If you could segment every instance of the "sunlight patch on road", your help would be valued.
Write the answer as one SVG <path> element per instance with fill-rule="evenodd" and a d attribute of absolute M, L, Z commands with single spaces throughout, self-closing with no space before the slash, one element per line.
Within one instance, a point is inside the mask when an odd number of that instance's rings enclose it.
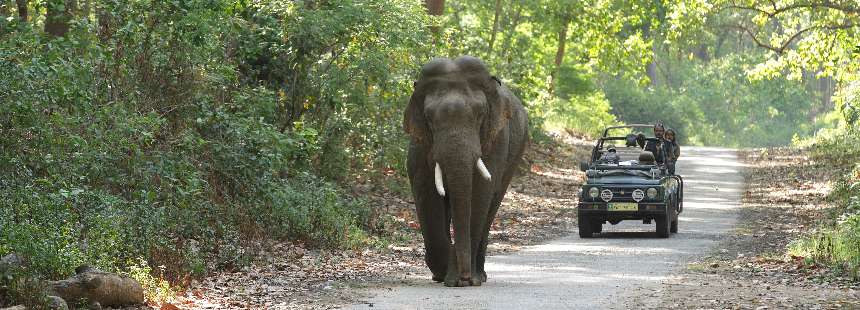
<path fill-rule="evenodd" d="M 593 245 L 577 243 L 563 243 L 559 244 L 548 244 L 535 246 L 521 250 L 524 252 L 570 252 L 572 256 L 578 253 L 595 255 L 593 254 L 619 255 L 645 255 L 668 254 L 677 253 L 677 251 L 669 248 L 653 247 L 633 247 L 605 244 L 607 245 Z"/>

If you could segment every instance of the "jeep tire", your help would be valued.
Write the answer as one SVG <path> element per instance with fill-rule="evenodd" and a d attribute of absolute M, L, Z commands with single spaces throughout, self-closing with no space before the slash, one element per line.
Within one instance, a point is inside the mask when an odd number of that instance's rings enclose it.
<path fill-rule="evenodd" d="M 601 233 L 602 231 L 603 224 L 600 220 L 596 219 L 594 219 L 590 221 L 592 226 L 592 233 Z"/>
<path fill-rule="evenodd" d="M 670 231 L 670 223 L 672 219 L 670 211 L 665 214 L 655 219 L 656 225 L 656 233 L 659 238 L 665 238 L 669 237 Z"/>
<path fill-rule="evenodd" d="M 591 238 L 592 236 L 592 230 L 593 226 L 592 222 L 590 218 L 584 216 L 580 216 L 578 219 L 578 226 L 579 234 L 580 238 Z"/>

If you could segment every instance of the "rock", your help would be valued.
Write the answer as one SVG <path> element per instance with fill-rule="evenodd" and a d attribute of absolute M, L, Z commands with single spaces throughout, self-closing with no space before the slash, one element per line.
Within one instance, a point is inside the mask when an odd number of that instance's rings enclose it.
<path fill-rule="evenodd" d="M 47 297 L 49 301 L 49 305 L 48 308 L 54 310 L 69 310 L 68 304 L 67 304 L 65 300 L 57 296 L 48 295 Z"/>
<path fill-rule="evenodd" d="M 15 268 L 24 266 L 24 259 L 16 253 L 12 253 L 7 255 L 0 258 L 0 270 L 8 269 L 11 268 Z"/>
<path fill-rule="evenodd" d="M 85 266 L 81 266 L 76 269 L 77 274 L 68 279 L 59 281 L 53 281 L 49 283 L 49 295 L 53 295 L 58 296 L 67 301 L 76 301 L 81 299 L 85 299 L 91 302 L 97 302 L 101 306 L 113 307 L 144 303 L 143 287 L 135 280 L 128 277 L 101 271 Z"/>

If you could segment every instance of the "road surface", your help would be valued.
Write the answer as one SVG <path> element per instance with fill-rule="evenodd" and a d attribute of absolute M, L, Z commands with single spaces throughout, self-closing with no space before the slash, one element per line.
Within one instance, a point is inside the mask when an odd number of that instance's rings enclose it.
<path fill-rule="evenodd" d="M 655 238 L 654 224 L 648 225 L 633 221 L 626 221 L 616 225 L 604 224 L 604 232 L 591 239 L 580 239 L 576 233 L 546 244 L 527 247 L 514 254 L 488 257 L 486 268 L 490 280 L 479 287 L 451 288 L 430 281 L 428 272 L 427 281 L 399 287 L 377 289 L 359 304 L 351 305 L 350 309 L 592 309 L 623 308 L 624 297 L 649 288 L 659 288 L 661 281 L 671 277 L 674 269 L 685 268 L 686 262 L 705 254 L 735 223 L 743 189 L 742 166 L 737 160 L 735 151 L 730 149 L 686 147 L 679 161 L 677 170 L 686 180 L 684 208 L 679 220 L 679 232 L 666 239 Z"/>

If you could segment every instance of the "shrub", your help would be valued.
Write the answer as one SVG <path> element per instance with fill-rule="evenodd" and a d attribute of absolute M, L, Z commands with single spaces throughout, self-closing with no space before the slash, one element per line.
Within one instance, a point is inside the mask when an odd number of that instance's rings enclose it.
<path fill-rule="evenodd" d="M 845 171 L 843 175 L 829 195 L 829 200 L 836 205 L 833 215 L 830 220 L 822 224 L 820 228 L 809 235 L 796 241 L 790 246 L 789 253 L 799 256 L 803 256 L 835 267 L 845 272 L 856 280 L 860 280 L 860 164 L 856 164 L 860 158 L 860 148 L 857 147 L 860 136 L 855 130 L 846 129 L 832 135 L 822 136 L 812 147 L 814 159 L 829 163 L 839 171 Z"/>
<path fill-rule="evenodd" d="M 610 113 L 610 106 L 602 92 L 594 92 L 584 95 L 574 96 L 567 100 L 555 98 L 548 102 L 549 108 L 546 124 L 547 128 L 561 128 L 569 130 L 592 137 L 599 136 L 604 128 L 617 123 L 615 116 Z"/>

